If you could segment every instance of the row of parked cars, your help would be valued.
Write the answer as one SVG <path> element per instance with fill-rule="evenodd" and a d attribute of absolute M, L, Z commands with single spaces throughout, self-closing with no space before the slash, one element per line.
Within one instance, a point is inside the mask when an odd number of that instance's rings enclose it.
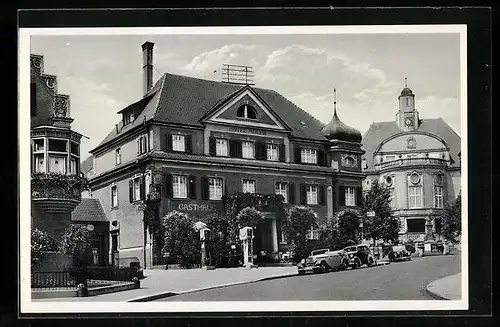
<path fill-rule="evenodd" d="M 356 269 L 364 265 L 370 267 L 376 264 L 379 257 L 374 255 L 372 250 L 366 244 L 358 244 L 360 245 L 349 246 L 341 250 L 330 251 L 329 249 L 321 249 L 312 251 L 310 256 L 297 264 L 299 274 L 325 272 L 339 270 L 344 270 L 349 268 Z M 389 261 L 411 260 L 411 252 L 403 245 L 397 245 L 387 249 Z"/>

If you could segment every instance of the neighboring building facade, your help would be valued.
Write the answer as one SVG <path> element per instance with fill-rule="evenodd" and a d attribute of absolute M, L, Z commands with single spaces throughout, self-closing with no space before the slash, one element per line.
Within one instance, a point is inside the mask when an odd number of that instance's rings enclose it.
<path fill-rule="evenodd" d="M 366 152 L 362 160 L 363 171 L 367 175 L 362 187 L 365 191 L 369 189 L 373 180 L 377 179 L 388 187 L 392 193 L 391 203 L 395 216 L 400 220 L 400 240 L 405 241 L 409 240 L 424 241 L 426 233 L 426 225 L 430 221 L 436 237 L 440 238 L 441 222 L 439 216 L 443 211 L 446 204 L 454 200 L 460 191 L 461 185 L 461 163 L 460 159 L 461 141 L 459 136 L 443 119 L 421 119 L 415 107 L 415 94 L 406 86 L 399 96 L 399 107 L 396 122 L 380 122 L 372 124 L 363 139 L 363 148 Z"/>
<path fill-rule="evenodd" d="M 80 171 L 80 148 L 81 134 L 71 130 L 71 124 L 69 96 L 57 93 L 57 77 L 43 73 L 43 56 L 31 54 L 30 58 L 31 66 L 31 83 L 30 87 L 31 95 L 31 167 L 32 177 L 31 181 L 32 191 L 31 208 L 32 228 L 38 228 L 58 238 L 71 223 L 71 211 L 81 202 L 81 190 L 78 178 Z"/>
<path fill-rule="evenodd" d="M 154 187 L 161 190 L 160 217 L 173 210 L 185 212 L 202 221 L 206 215 L 212 212 L 224 213 L 223 195 L 241 192 L 269 194 L 276 193 L 283 195 L 286 207 L 293 205 L 307 205 L 317 213 L 318 226 L 312 226 L 310 238 L 318 237 L 317 228 L 333 217 L 335 211 L 345 208 L 356 208 L 362 196 L 362 182 L 364 175 L 361 171 L 361 133 L 341 123 L 335 111 L 332 121 L 326 126 L 273 90 L 166 74 L 152 86 L 152 43 L 143 43 L 144 97 L 120 111 L 123 119 L 92 152 L 92 161 L 85 161 L 85 171 L 91 183 L 91 197 L 99 200 L 110 223 L 109 262 L 119 262 L 124 258 L 138 258 L 143 266 L 149 267 L 156 261 L 153 249 L 153 241 L 148 233 L 144 233 L 143 216 L 140 205 Z M 258 227 L 257 249 L 264 249 L 275 255 L 288 249 L 286 240 L 281 230 L 281 222 L 269 213 Z"/>

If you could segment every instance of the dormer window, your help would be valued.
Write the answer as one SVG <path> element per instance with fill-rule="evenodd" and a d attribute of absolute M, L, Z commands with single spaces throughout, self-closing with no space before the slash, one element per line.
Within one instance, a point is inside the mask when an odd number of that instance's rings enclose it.
<path fill-rule="evenodd" d="M 134 112 L 130 111 L 123 113 L 124 117 L 123 119 L 124 121 L 124 125 L 126 125 L 133 122 L 135 120 L 135 116 Z"/>
<path fill-rule="evenodd" d="M 237 111 L 237 117 L 251 119 L 255 119 L 257 118 L 257 114 L 255 108 L 247 104 L 240 106 Z"/>

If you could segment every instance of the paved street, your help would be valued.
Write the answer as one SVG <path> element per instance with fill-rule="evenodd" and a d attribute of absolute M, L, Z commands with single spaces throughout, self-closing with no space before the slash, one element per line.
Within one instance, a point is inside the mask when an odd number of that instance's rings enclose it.
<path fill-rule="evenodd" d="M 265 300 L 274 301 L 309 300 L 420 300 L 433 299 L 425 293 L 426 285 L 438 279 L 461 272 L 460 255 L 414 258 L 409 262 L 390 263 L 390 265 L 313 275 L 296 276 L 252 283 L 178 295 L 158 300 L 165 301 L 259 301 Z"/>

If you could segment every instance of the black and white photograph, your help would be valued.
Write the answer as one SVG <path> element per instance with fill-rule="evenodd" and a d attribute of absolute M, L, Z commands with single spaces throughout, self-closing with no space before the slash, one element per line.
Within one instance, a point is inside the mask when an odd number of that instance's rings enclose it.
<path fill-rule="evenodd" d="M 21 262 L 21 310 L 34 313 L 262 311 L 299 310 L 468 310 L 467 195 L 467 58 L 465 25 L 414 25 L 380 26 L 350 26 L 93 28 L 21 28 L 19 34 L 20 132 Z"/>

